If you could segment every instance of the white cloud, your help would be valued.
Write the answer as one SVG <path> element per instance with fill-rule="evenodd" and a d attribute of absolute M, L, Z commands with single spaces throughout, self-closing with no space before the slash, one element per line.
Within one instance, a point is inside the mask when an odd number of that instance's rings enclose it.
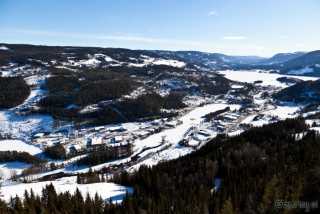
<path fill-rule="evenodd" d="M 305 43 L 296 43 L 291 46 L 295 47 L 301 47 L 305 45 Z"/>
<path fill-rule="evenodd" d="M 215 11 L 211 11 L 213 12 L 209 12 L 208 15 L 217 15 L 219 14 Z"/>
<path fill-rule="evenodd" d="M 285 39 L 286 38 L 290 38 L 287 36 L 276 36 L 277 38 L 281 38 Z"/>
<path fill-rule="evenodd" d="M 224 45 L 217 44 L 211 43 L 207 43 L 194 41 L 182 40 L 162 39 L 158 39 L 138 36 L 128 35 L 121 35 L 115 36 L 105 35 L 83 34 L 77 34 L 61 32 L 40 31 L 26 30 L 3 30 L 5 31 L 15 33 L 32 35 L 47 36 L 60 36 L 72 38 L 94 39 L 101 40 L 106 40 L 125 41 L 142 42 L 151 43 L 164 44 L 179 45 L 183 46 L 202 47 L 210 47 L 214 48 L 219 47 L 224 47 Z"/>
<path fill-rule="evenodd" d="M 247 49 L 260 50 L 264 50 L 269 49 L 267 47 L 263 46 L 248 45 L 243 47 Z"/>
<path fill-rule="evenodd" d="M 228 40 L 240 40 L 249 38 L 247 37 L 238 37 L 231 36 L 227 37 L 223 37 L 223 39 Z"/>
<path fill-rule="evenodd" d="M 128 33 L 118 32 L 118 34 L 130 36 L 138 36 L 141 34 L 136 34 Z"/>

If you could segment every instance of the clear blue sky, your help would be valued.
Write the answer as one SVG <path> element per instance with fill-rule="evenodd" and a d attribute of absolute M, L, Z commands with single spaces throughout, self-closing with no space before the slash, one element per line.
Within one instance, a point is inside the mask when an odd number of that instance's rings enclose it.
<path fill-rule="evenodd" d="M 91 46 L 102 47 L 118 47 L 134 49 L 167 50 L 194 50 L 214 53 L 215 52 L 233 55 L 252 55 L 269 56 L 281 52 L 311 51 L 320 49 L 320 0 L 169 0 L 156 1 L 152 0 L 0 0 L 0 43 L 9 43 L 49 45 Z"/>

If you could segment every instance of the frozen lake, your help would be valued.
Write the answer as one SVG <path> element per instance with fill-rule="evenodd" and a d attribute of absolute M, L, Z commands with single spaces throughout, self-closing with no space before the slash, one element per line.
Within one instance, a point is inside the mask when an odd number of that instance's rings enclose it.
<path fill-rule="evenodd" d="M 252 83 L 255 81 L 259 80 L 264 81 L 259 85 L 266 86 L 271 85 L 284 87 L 288 87 L 288 85 L 284 83 L 282 83 L 276 80 L 277 78 L 282 77 L 291 77 L 300 79 L 304 81 L 309 80 L 316 80 L 319 78 L 315 77 L 295 76 L 286 75 L 282 75 L 271 73 L 260 73 L 257 71 L 232 71 L 228 70 L 226 71 L 219 71 L 219 73 L 224 74 L 226 78 L 230 79 L 231 80 L 245 82 Z"/>

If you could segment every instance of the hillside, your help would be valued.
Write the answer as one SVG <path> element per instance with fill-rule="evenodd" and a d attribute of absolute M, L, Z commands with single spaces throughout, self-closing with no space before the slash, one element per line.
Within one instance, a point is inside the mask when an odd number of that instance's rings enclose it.
<path fill-rule="evenodd" d="M 293 53 L 279 53 L 268 59 L 261 60 L 256 63 L 258 64 L 271 64 L 285 62 L 299 57 L 307 53 L 308 52 L 295 52 Z"/>
<path fill-rule="evenodd" d="M 215 65 L 223 64 L 224 60 L 220 58 L 217 54 L 213 53 L 207 53 L 196 51 L 169 51 L 155 50 L 153 51 L 149 51 L 157 54 L 161 56 L 173 57 L 182 60 L 186 60 L 198 66 L 206 68 L 215 67 Z"/>
<path fill-rule="evenodd" d="M 21 104 L 27 99 L 30 94 L 30 88 L 22 77 L 0 77 L 0 108 L 12 108 L 17 106 Z"/>
<path fill-rule="evenodd" d="M 283 66 L 286 67 L 287 67 L 306 66 L 315 64 L 319 64 L 320 62 L 320 51 L 314 51 L 307 53 L 301 56 L 290 60 L 283 63 Z"/>
<path fill-rule="evenodd" d="M 315 171 L 319 168 L 319 136 L 313 131 L 307 133 L 303 139 L 297 140 L 291 135 L 306 130 L 306 126 L 302 120 L 287 120 L 258 128 L 254 128 L 243 133 L 239 136 L 230 138 L 222 136 L 218 137 L 196 152 L 178 159 L 160 164 L 154 167 L 141 166 L 139 170 L 132 174 L 124 172 L 113 180 L 124 185 L 136 186 L 132 200 L 127 197 L 124 201 L 133 200 L 133 210 L 157 211 L 161 210 L 166 213 L 178 211 L 184 213 L 280 213 L 283 208 L 279 210 L 274 206 L 276 200 L 287 201 L 297 200 L 304 201 L 316 201 L 320 196 L 317 190 L 320 186 L 319 172 Z M 311 214 L 319 212 L 319 207 L 310 209 Z M 301 209 L 290 211 L 300 213 Z M 219 184 L 220 178 L 222 182 L 218 189 Z"/>
<path fill-rule="evenodd" d="M 219 68 L 222 66 L 232 64 L 232 63 L 237 64 L 246 64 L 255 63 L 265 58 L 257 56 L 233 56 L 217 53 L 208 53 L 196 51 L 168 51 L 157 50 L 153 51 L 148 51 L 151 52 L 156 53 L 162 56 L 177 57 L 175 58 L 187 60 L 193 63 L 201 63 L 212 68 Z M 201 66 L 201 64 L 198 65 Z"/>
<path fill-rule="evenodd" d="M 108 181 L 134 187 L 134 194 L 127 193 L 120 207 L 111 203 L 104 203 L 98 193 L 92 200 L 88 194 L 85 200 L 78 188 L 74 193 L 63 193 L 57 194 L 55 188 L 52 184 L 46 186 L 38 202 L 33 193 L 26 193 L 22 203 L 26 206 L 19 206 L 20 200 L 18 196 L 10 208 L 19 212 L 35 210 L 76 213 L 89 209 L 94 213 L 142 213 L 146 212 L 181 213 L 266 213 L 282 213 L 289 210 L 293 213 L 300 213 L 308 209 L 308 213 L 319 213 L 319 207 L 316 202 L 320 197 L 318 190 L 320 186 L 319 172 L 320 144 L 319 135 L 314 131 L 309 131 L 304 134 L 302 139 L 294 138 L 295 134 L 306 131 L 307 125 L 301 120 L 290 119 L 264 126 L 260 128 L 253 128 L 235 137 L 219 136 L 197 151 L 178 159 L 162 163 L 152 167 L 142 165 L 137 171 L 130 174 L 126 171 L 115 173 L 112 179 Z M 308 207 L 302 206 L 295 209 L 286 209 L 284 202 L 300 201 L 308 203 Z M 1 213 L 9 213 L 9 209 L 5 203 L 0 203 Z M 96 173 L 89 169 L 88 178 L 94 177 L 100 180 Z M 275 206 L 276 200 L 281 202 L 279 206 Z"/>
<path fill-rule="evenodd" d="M 183 55 L 179 57 L 168 54 L 163 54 L 118 48 L 78 47 L 65 47 L 22 45 L 0 44 L 8 48 L 1 50 L 0 61 L 0 68 L 7 78 L 18 78 L 22 81 L 29 80 L 28 84 L 33 87 L 34 93 L 32 99 L 19 109 L 19 114 L 26 112 L 52 115 L 55 120 L 70 121 L 84 125 L 103 125 L 114 123 L 159 117 L 172 116 L 178 114 L 170 112 L 186 107 L 182 102 L 183 97 L 189 93 L 193 94 L 204 93 L 211 95 L 225 94 L 230 88 L 231 81 L 218 74 L 209 72 L 211 68 L 201 63 L 195 62 L 191 58 L 183 59 Z M 22 103 L 27 98 L 22 93 L 16 101 L 17 96 L 3 97 L 1 102 L 7 102 L 6 106 L 13 107 Z M 140 101 L 139 105 L 131 99 Z M 14 93 L 21 93 L 19 88 Z M 24 92 L 30 95 L 30 90 Z M 22 82 L 19 87 L 24 87 Z M 14 102 L 18 104 L 7 104 Z"/>
<path fill-rule="evenodd" d="M 305 81 L 299 82 L 296 84 L 287 88 L 283 89 L 275 94 L 274 93 L 273 97 L 282 101 L 293 102 L 297 103 L 304 102 L 318 102 L 319 104 L 320 98 L 320 80 L 315 80 L 317 81 Z"/>

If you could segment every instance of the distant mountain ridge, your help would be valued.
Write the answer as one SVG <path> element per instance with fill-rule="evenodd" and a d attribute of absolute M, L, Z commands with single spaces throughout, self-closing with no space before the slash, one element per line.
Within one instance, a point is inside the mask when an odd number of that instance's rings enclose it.
<path fill-rule="evenodd" d="M 248 70 L 252 69 L 271 70 L 285 74 L 299 75 L 316 76 L 320 76 L 320 51 L 305 52 L 283 53 L 279 53 L 269 58 L 266 58 L 258 56 L 237 56 L 227 55 L 219 53 L 208 53 L 196 51 L 176 51 L 154 50 L 145 50 L 143 51 L 155 53 L 159 55 L 165 57 L 173 58 L 178 60 L 187 61 L 197 66 L 204 67 L 202 68 L 208 67 L 214 70 L 224 70 L 228 69 L 241 70 Z"/>
<path fill-rule="evenodd" d="M 175 51 L 155 50 L 149 50 L 148 52 L 156 53 L 157 54 L 161 56 L 172 57 L 182 60 L 187 60 L 193 63 L 198 62 L 207 65 L 215 67 L 215 65 L 219 65 L 224 63 L 225 62 L 218 54 L 214 53 L 208 53 L 196 51 Z"/>
<path fill-rule="evenodd" d="M 266 58 L 258 56 L 237 56 L 227 55 L 219 53 L 209 53 L 197 51 L 175 51 L 155 50 L 143 50 L 145 51 L 152 52 L 157 54 L 161 56 L 174 57 L 181 59 L 188 60 L 193 63 L 198 62 L 202 63 L 209 66 L 216 68 L 217 67 L 231 63 L 244 64 L 251 63 L 255 63 Z"/>
<path fill-rule="evenodd" d="M 311 65 L 318 64 L 320 63 L 320 50 L 315 51 L 309 52 L 301 56 L 290 60 L 283 63 L 283 66 L 287 67 L 292 66 L 292 67 L 297 66 L 307 66 Z"/>
<path fill-rule="evenodd" d="M 105 67 L 123 66 L 136 67 L 141 67 L 149 65 L 165 65 L 182 68 L 181 69 L 214 71 L 230 69 L 235 70 L 246 70 L 257 69 L 295 75 L 320 76 L 320 50 L 309 52 L 279 53 L 269 58 L 257 56 L 239 56 L 227 55 L 219 53 L 209 53 L 197 51 L 177 51 L 155 50 L 134 50 L 118 48 L 82 47 L 58 46 L 39 46 L 11 44 L 0 44 L 0 65 L 7 65 L 11 62 L 21 64 L 38 64 L 42 62 L 53 63 L 49 60 L 55 59 L 64 64 L 68 63 L 72 66 L 76 66 L 79 62 L 70 62 L 82 60 L 87 62 L 82 66 Z M 73 52 L 73 55 L 59 54 L 63 52 L 69 53 Z M 47 52 L 44 55 L 39 52 Z M 32 61 L 29 59 L 35 59 Z"/>
<path fill-rule="evenodd" d="M 258 64 L 269 64 L 285 62 L 301 56 L 307 54 L 307 52 L 295 52 L 293 53 L 279 53 L 268 59 L 266 59 L 258 61 Z"/>

